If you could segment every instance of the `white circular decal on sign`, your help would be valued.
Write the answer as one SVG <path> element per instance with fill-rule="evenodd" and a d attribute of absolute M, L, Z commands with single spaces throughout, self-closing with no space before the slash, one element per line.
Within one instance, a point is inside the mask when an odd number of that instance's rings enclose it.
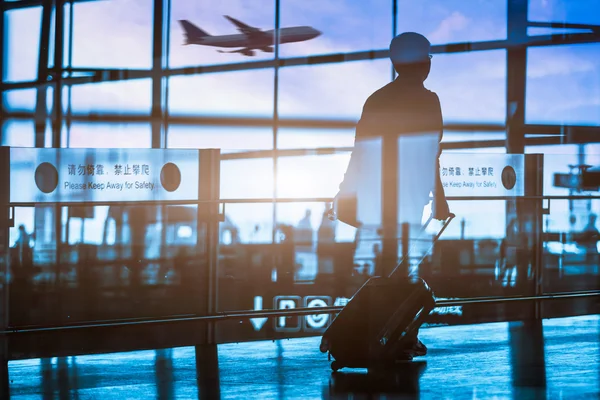
<path fill-rule="evenodd" d="M 306 317 L 306 321 L 309 327 L 313 329 L 320 329 L 326 326 L 329 318 L 329 314 L 320 314 L 316 315 L 309 315 Z M 327 303 L 321 299 L 312 299 L 307 306 L 310 307 L 328 307 Z"/>

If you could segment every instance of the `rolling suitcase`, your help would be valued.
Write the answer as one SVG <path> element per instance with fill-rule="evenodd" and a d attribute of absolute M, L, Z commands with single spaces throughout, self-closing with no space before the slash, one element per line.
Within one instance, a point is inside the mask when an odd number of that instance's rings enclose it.
<path fill-rule="evenodd" d="M 398 270 L 398 266 L 388 277 L 373 277 L 362 286 L 335 319 L 324 333 L 321 341 L 320 350 L 335 358 L 330 367 L 335 371 L 344 367 L 363 368 L 392 364 L 399 360 L 411 360 L 406 351 L 407 347 L 415 339 L 418 330 L 435 305 L 435 299 L 433 293 L 425 281 L 419 278 L 399 278 L 393 274 Z M 444 223 L 438 234 L 434 238 L 433 243 L 439 238 L 455 215 L 451 215 Z"/>

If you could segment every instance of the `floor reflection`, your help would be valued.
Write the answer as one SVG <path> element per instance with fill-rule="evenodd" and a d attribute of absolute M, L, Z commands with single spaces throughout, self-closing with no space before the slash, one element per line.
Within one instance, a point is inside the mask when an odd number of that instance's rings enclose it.
<path fill-rule="evenodd" d="M 512 383 L 515 393 L 515 397 L 538 399 L 542 400 L 547 398 L 546 393 L 547 382 L 546 377 L 545 348 L 542 320 L 531 320 L 533 321 L 513 322 L 509 323 L 511 374 Z"/>
<path fill-rule="evenodd" d="M 419 398 L 420 394 L 420 388 L 419 381 L 421 376 L 425 371 L 427 364 L 426 360 L 403 363 L 397 365 L 391 369 L 370 370 L 365 372 L 347 372 L 339 371 L 332 374 L 328 385 L 323 394 L 323 399 L 347 399 L 356 396 L 382 396 L 389 397 L 400 396 L 403 398 Z"/>
<path fill-rule="evenodd" d="M 173 399 L 177 398 L 196 399 L 337 399 L 360 398 L 376 399 L 497 398 L 519 399 L 596 398 L 600 397 L 600 346 L 600 319 L 597 315 L 552 320 L 431 328 L 421 330 L 421 338 L 429 347 L 429 356 L 385 370 L 344 369 L 332 374 L 329 359 L 318 350 L 319 338 L 312 338 L 192 347 L 123 353 L 17 361 L 9 363 L 9 373 L 11 398 L 74 399 L 102 398 L 119 399 Z"/>

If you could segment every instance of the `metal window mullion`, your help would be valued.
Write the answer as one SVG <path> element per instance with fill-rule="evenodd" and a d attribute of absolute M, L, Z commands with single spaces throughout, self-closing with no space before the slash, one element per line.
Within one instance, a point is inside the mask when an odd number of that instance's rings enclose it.
<path fill-rule="evenodd" d="M 70 138 L 72 119 L 72 85 L 67 85 L 67 105 L 65 119 L 65 123 L 66 147 L 70 147 Z M 73 35 L 74 13 L 74 1 L 72 0 L 70 2 L 69 23 L 69 38 L 68 57 L 67 62 L 66 69 L 70 71 L 72 67 L 73 45 Z M 67 222 L 67 231 L 69 225 Z M 67 243 L 68 241 L 68 234 L 67 236 Z"/>
<path fill-rule="evenodd" d="M 506 114 L 507 137 L 506 146 L 507 153 L 515 153 L 520 154 L 524 153 L 525 131 L 524 133 L 525 115 L 525 103 L 527 56 L 527 46 L 521 46 L 517 48 L 511 48 L 507 49 Z M 507 7 L 507 35 L 509 42 L 521 43 L 527 40 L 527 26 L 528 0 L 508 0 Z"/>
<path fill-rule="evenodd" d="M 43 2 L 42 15 L 42 21 L 40 29 L 40 42 L 38 56 L 38 65 L 37 84 L 44 83 L 48 81 L 48 64 L 49 58 L 50 36 L 52 8 L 53 4 L 52 0 L 46 0 Z M 45 147 L 45 134 L 47 119 L 48 118 L 46 97 L 47 89 L 47 85 L 38 86 L 37 93 L 35 119 L 34 117 L 35 131 L 35 135 L 34 146 L 42 148 Z"/>
<path fill-rule="evenodd" d="M 393 38 L 397 35 L 398 29 L 398 0 L 392 0 L 392 38 Z M 395 69 L 392 64 L 391 67 L 391 80 L 393 81 L 396 77 L 396 73 Z"/>
<path fill-rule="evenodd" d="M 164 53 L 162 66 L 161 67 L 161 80 L 163 83 L 163 88 L 164 92 L 162 114 L 163 134 L 164 138 L 163 145 L 165 148 L 167 147 L 169 130 L 169 78 L 164 72 L 169 69 L 170 61 L 170 38 L 171 16 L 171 0 L 164 0 L 163 6 L 166 2 L 165 28 L 163 32 L 163 42 L 164 40 L 163 53 Z"/>
<path fill-rule="evenodd" d="M 7 62 L 8 58 L 6 53 L 5 42 L 8 36 L 6 31 L 6 27 L 4 23 L 5 15 L 5 5 L 4 1 L 0 1 L 0 141 L 1 141 L 5 117 L 7 111 L 4 106 L 4 100 L 3 91 L 4 85 L 1 85 L 5 79 L 5 71 L 4 64 Z"/>
<path fill-rule="evenodd" d="M 152 132 L 151 143 L 152 148 L 163 148 L 164 136 L 162 130 L 163 98 L 163 91 L 162 72 L 163 68 L 164 28 L 163 0 L 153 0 L 154 9 L 153 16 L 153 36 L 152 40 L 153 46 L 153 60 L 151 76 L 152 76 L 152 98 L 151 121 L 151 128 Z"/>
<path fill-rule="evenodd" d="M 53 79 L 55 83 L 54 90 L 54 98 L 53 105 L 54 115 L 52 141 L 52 148 L 61 148 L 61 132 L 63 115 L 62 108 L 62 75 L 64 71 L 64 0 L 54 0 L 55 8 L 54 61 L 54 68 Z"/>
<path fill-rule="evenodd" d="M 274 31 L 275 35 L 274 40 L 274 57 L 275 61 L 274 65 L 273 110 L 273 198 L 277 198 L 277 184 L 278 162 L 278 129 L 279 125 L 278 121 L 279 115 L 278 115 L 279 71 L 279 65 L 280 59 L 279 55 L 280 33 L 280 10 L 281 4 L 280 0 L 275 0 L 275 27 Z M 277 207 L 274 201 L 272 204 L 273 208 L 272 219 L 273 217 L 272 236 L 272 241 L 274 244 L 276 240 L 277 224 Z"/>
<path fill-rule="evenodd" d="M 54 82 L 53 105 L 52 140 L 52 148 L 61 148 L 61 131 L 63 119 L 62 100 L 62 76 L 64 69 L 64 0 L 54 0 L 55 15 L 54 34 L 54 64 L 52 77 Z M 56 205 L 54 209 L 54 228 L 56 245 L 55 250 L 56 273 L 55 282 L 59 284 L 60 280 L 61 261 L 63 229 L 62 220 L 62 206 Z M 84 225 L 82 220 L 82 230 Z"/>

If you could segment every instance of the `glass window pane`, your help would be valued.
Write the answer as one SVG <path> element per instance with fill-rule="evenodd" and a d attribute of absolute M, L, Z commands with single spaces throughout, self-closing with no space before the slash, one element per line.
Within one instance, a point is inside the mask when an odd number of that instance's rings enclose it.
<path fill-rule="evenodd" d="M 314 129 L 292 128 L 281 128 L 278 130 L 277 145 L 279 149 L 301 149 L 339 147 L 352 147 L 354 143 L 355 132 L 354 129 Z"/>
<path fill-rule="evenodd" d="M 506 202 L 499 200 L 476 200 L 472 201 L 449 201 L 449 210 L 457 216 L 456 220 L 450 224 L 444 234 L 444 238 L 471 238 L 487 239 L 492 238 L 502 238 L 505 234 L 506 212 Z M 428 231 L 432 234 L 436 234 L 440 226 L 428 227 Z M 425 213 L 428 217 L 431 212 L 430 207 L 426 207 Z"/>
<path fill-rule="evenodd" d="M 80 67 L 146 68 L 151 68 L 152 62 L 153 3 L 143 0 L 121 0 L 114 2 L 76 2 L 73 7 L 73 66 Z"/>
<path fill-rule="evenodd" d="M 377 0 L 368 2 L 339 0 L 292 0 L 281 2 L 281 18 L 280 55 L 284 57 L 357 51 L 387 48 L 391 40 L 392 28 L 392 3 L 388 0 Z"/>
<path fill-rule="evenodd" d="M 566 22 L 570 23 L 589 24 L 600 24 L 600 13 L 597 12 L 599 4 L 596 0 L 579 0 L 575 1 L 563 0 L 529 0 L 529 4 L 528 13 L 530 21 Z"/>
<path fill-rule="evenodd" d="M 302 117 L 306 118 L 321 117 L 339 119 L 345 119 L 350 118 L 359 120 L 364 103 L 371 94 L 389 82 L 391 75 L 391 66 L 388 60 L 375 60 L 322 65 L 281 68 L 279 75 L 279 116 L 284 117 Z"/>
<path fill-rule="evenodd" d="M 555 186 L 554 181 L 556 173 L 567 174 L 571 171 L 570 165 L 578 165 L 580 160 L 584 163 L 591 163 L 596 166 L 600 160 L 597 155 L 598 146 L 594 144 L 585 156 L 579 156 L 579 152 L 585 152 L 585 150 L 576 145 L 545 145 L 543 146 L 527 146 L 525 150 L 528 153 L 540 153 L 544 154 L 543 184 L 543 194 L 547 196 L 555 195 L 558 196 L 563 196 L 577 193 L 566 188 Z M 596 154 L 591 153 L 591 149 L 596 149 Z M 568 215 L 568 210 L 566 207 L 563 211 Z M 567 229 L 566 226 L 561 226 L 561 229 Z M 554 202 L 551 207 L 555 207 Z M 558 208 L 561 203 L 557 203 Z"/>
<path fill-rule="evenodd" d="M 125 123 L 121 124 L 107 123 L 93 123 L 75 122 L 71 126 L 68 138 L 68 147 L 89 148 L 147 148 L 151 147 L 151 127 L 149 123 Z"/>
<path fill-rule="evenodd" d="M 502 50 L 492 51 L 435 55 L 432 61 L 431 74 L 425 82 L 425 86 L 439 95 L 444 122 L 491 122 L 504 123 L 506 116 L 506 51 Z"/>
<path fill-rule="evenodd" d="M 150 79 L 145 79 L 141 80 L 132 80 L 116 82 L 109 82 L 75 85 L 71 87 L 71 104 L 73 113 L 87 113 L 93 111 L 104 111 L 123 114 L 132 113 L 144 113 L 149 114 L 151 109 L 152 93 L 151 95 L 152 83 Z"/>
<path fill-rule="evenodd" d="M 221 223 L 221 245 L 228 245 L 236 243 L 242 243 L 246 244 L 253 243 L 272 243 L 273 230 L 273 203 L 256 203 L 254 204 L 227 204 L 225 211 L 225 221 Z M 230 234 L 225 234 L 228 229 Z"/>
<path fill-rule="evenodd" d="M 27 8 L 9 11 L 5 12 L 5 30 L 7 34 L 5 45 L 6 58 L 5 67 L 5 81 L 25 81 L 37 79 L 40 38 L 40 30 L 42 14 L 42 7 Z"/>
<path fill-rule="evenodd" d="M 550 213 L 544 217 L 544 231 L 546 240 L 543 252 L 543 289 L 545 293 L 590 290 L 598 290 L 600 286 L 598 261 L 598 228 L 597 219 L 600 214 L 600 201 L 588 199 L 586 200 L 553 200 L 550 209 Z M 577 305 L 570 304 L 571 309 L 581 307 L 581 303 Z"/>
<path fill-rule="evenodd" d="M 14 90 L 8 91 L 3 93 L 3 97 L 4 107 L 7 111 L 34 111 L 36 104 L 36 97 L 37 89 L 23 89 L 21 90 Z"/>
<path fill-rule="evenodd" d="M 506 20 L 507 0 L 483 1 L 443 0 L 434 0 L 425 2 L 418 0 L 398 0 L 398 32 L 414 31 L 424 35 L 434 44 L 482 41 L 506 38 Z"/>
<path fill-rule="evenodd" d="M 558 46 L 528 49 L 527 83 L 526 100 L 526 119 L 528 123 L 561 124 L 600 124 L 600 44 L 585 44 L 573 46 Z"/>
<path fill-rule="evenodd" d="M 25 147 L 33 147 L 35 142 L 35 134 L 34 127 L 35 129 L 34 121 L 30 120 L 5 120 L 2 126 L 2 133 L 1 144 L 2 146 Z"/>
<path fill-rule="evenodd" d="M 285 157 L 280 157 L 278 161 L 277 178 L 277 196 L 284 198 L 304 198 L 327 197 L 334 197 L 339 190 L 339 186 L 343 179 L 350 157 L 350 152 L 342 154 L 315 156 Z"/>
<path fill-rule="evenodd" d="M 272 48 L 275 13 L 275 1 L 247 2 L 234 1 L 218 2 L 206 0 L 200 0 L 192 2 L 185 0 L 172 0 L 171 13 L 169 67 L 176 67 L 251 61 L 273 58 Z M 262 31 L 256 39 L 250 40 L 243 34 L 242 24 Z M 239 28 L 234 21 L 229 20 L 224 16 L 230 16 L 239 22 Z M 247 49 L 247 54 L 242 54 L 239 50 Z M 187 24 L 180 21 L 187 20 Z"/>
<path fill-rule="evenodd" d="M 227 73 L 210 73 L 201 75 L 185 76 L 177 76 L 169 79 L 169 109 L 171 114 L 198 114 L 203 115 L 269 117 L 273 117 L 273 103 L 274 71 L 270 69 L 246 71 Z"/>
<path fill-rule="evenodd" d="M 440 54 L 433 57 L 430 76 L 425 82 L 425 86 L 438 94 L 442 107 L 442 114 L 446 123 L 463 121 L 472 122 L 504 122 L 506 118 L 506 51 L 502 50 L 453 54 Z"/>
<path fill-rule="evenodd" d="M 174 148 L 216 148 L 221 149 L 221 153 L 237 152 L 247 150 L 267 150 L 273 148 L 273 134 L 271 128 L 220 127 L 216 126 L 192 126 L 170 125 L 168 129 L 167 143 L 167 147 Z"/>
<path fill-rule="evenodd" d="M 329 209 L 329 205 L 321 203 L 289 203 L 277 205 L 277 225 L 279 232 L 276 238 L 278 243 L 285 246 L 286 240 L 290 240 L 294 245 L 295 260 L 294 281 L 298 282 L 313 283 L 318 277 L 322 278 L 327 269 L 331 274 L 333 260 L 319 259 L 318 253 L 324 253 L 322 248 L 328 245 L 335 247 L 336 238 L 335 234 L 336 226 L 341 224 L 329 220 L 326 214 Z M 322 252 L 317 252 L 318 248 Z"/>
<path fill-rule="evenodd" d="M 226 160 L 221 162 L 221 174 L 220 197 L 223 199 L 265 198 L 271 198 L 273 195 L 273 159 L 247 159 L 245 160 Z"/>

